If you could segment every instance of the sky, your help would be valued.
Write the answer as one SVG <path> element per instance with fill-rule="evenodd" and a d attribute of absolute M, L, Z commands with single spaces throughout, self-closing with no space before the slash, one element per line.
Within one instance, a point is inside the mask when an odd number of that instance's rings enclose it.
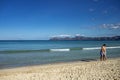
<path fill-rule="evenodd" d="M 54 36 L 69 36 L 82 35 L 90 37 L 97 36 L 113 36 L 120 35 L 120 0 L 0 0 L 0 40 L 46 40 Z"/>

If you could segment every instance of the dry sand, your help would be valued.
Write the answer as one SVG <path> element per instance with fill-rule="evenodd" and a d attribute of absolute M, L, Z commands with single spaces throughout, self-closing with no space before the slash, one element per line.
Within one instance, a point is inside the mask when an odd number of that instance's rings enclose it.
<path fill-rule="evenodd" d="M 98 61 L 100 60 L 96 61 L 86 62 L 85 61 L 73 62 L 65 63 L 53 64 L 38 66 L 32 66 L 24 67 L 9 69 L 0 69 L 0 80 L 120 80 L 120 58 L 116 59 L 112 59 L 105 61 Z"/>

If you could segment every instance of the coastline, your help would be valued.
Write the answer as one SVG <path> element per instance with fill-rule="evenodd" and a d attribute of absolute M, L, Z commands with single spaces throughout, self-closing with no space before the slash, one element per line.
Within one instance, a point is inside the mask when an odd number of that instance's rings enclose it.
<path fill-rule="evenodd" d="M 78 61 L 74 62 L 60 63 L 51 64 L 41 65 L 31 66 L 21 67 L 10 69 L 1 69 L 0 72 L 0 80 L 55 80 L 53 79 L 60 80 L 108 80 L 106 79 L 111 80 L 119 80 L 120 78 L 120 58 L 111 58 L 106 61 L 98 61 L 100 60 L 94 61 Z"/>

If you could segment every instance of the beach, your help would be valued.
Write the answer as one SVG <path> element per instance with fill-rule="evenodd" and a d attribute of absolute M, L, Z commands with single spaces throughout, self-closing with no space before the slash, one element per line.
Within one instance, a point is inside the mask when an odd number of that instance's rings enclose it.
<path fill-rule="evenodd" d="M 96 60 L 95 61 L 87 60 L 73 62 L 59 63 L 51 64 L 31 66 L 22 67 L 6 69 L 0 69 L 0 80 L 120 80 L 120 58 L 115 58 L 117 59 L 113 58 L 115 59 L 110 59 L 106 61 L 102 61 Z"/>

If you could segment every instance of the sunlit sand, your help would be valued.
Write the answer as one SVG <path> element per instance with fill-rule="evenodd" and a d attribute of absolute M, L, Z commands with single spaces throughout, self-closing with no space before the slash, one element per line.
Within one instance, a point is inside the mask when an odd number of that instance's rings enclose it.
<path fill-rule="evenodd" d="M 118 59 L 110 59 L 106 61 L 98 61 L 100 60 L 94 61 L 82 61 L 72 62 L 64 63 L 50 64 L 39 66 L 41 65 L 34 66 L 30 66 L 17 68 L 7 69 L 1 69 L 0 72 L 0 80 L 120 80 L 120 58 L 116 58 Z"/>

